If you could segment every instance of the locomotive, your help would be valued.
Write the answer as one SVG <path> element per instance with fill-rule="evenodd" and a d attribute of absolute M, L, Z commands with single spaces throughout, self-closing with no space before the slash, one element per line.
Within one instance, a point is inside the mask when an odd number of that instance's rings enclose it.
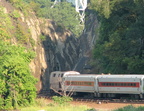
<path fill-rule="evenodd" d="M 80 74 L 79 72 L 75 71 L 54 71 L 56 72 L 52 72 L 50 76 L 50 84 L 51 88 L 56 90 L 57 91 L 61 91 L 63 90 L 67 92 L 73 91 L 75 95 L 76 94 L 84 94 L 91 95 L 95 97 L 96 97 L 115 98 L 123 96 L 127 96 L 138 99 L 138 98 L 143 99 L 144 97 L 144 75 L 140 75 L 135 74 L 131 75 L 118 74 L 120 75 L 112 74 L 108 75 L 100 74 Z"/>

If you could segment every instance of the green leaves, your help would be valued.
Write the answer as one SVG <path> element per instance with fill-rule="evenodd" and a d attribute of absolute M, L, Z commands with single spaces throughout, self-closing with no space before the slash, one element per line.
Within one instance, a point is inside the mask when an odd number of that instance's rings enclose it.
<path fill-rule="evenodd" d="M 144 14 L 143 16 L 144 11 L 144 7 L 141 5 L 142 1 L 140 0 L 135 1 L 131 0 L 122 0 L 118 3 L 119 2 L 113 0 L 109 2 L 115 2 L 115 6 L 114 4 L 109 17 L 107 18 L 102 15 L 100 16 L 100 20 L 101 24 L 99 32 L 100 32 L 99 40 L 98 40 L 94 50 L 94 58 L 99 61 L 99 65 L 100 63 L 102 70 L 103 68 L 102 72 L 107 73 L 144 73 L 144 66 L 142 65 L 144 62 L 144 45 L 143 43 L 144 39 L 143 35 L 144 35 L 143 29 L 144 31 L 144 23 L 142 19 L 144 19 Z M 99 12 L 100 10 L 95 9 Z M 98 13 L 103 13 L 102 11 Z M 100 1 L 103 2 L 105 1 Z"/>
<path fill-rule="evenodd" d="M 52 8 L 49 8 L 49 9 L 47 13 L 47 18 L 51 19 L 55 21 L 65 29 L 67 29 L 71 31 L 77 38 L 82 30 L 82 26 L 81 28 L 79 21 L 81 20 L 77 19 L 78 13 L 76 12 L 74 7 L 71 7 L 73 6 L 69 3 L 65 2 L 62 2 L 57 4 Z"/>
<path fill-rule="evenodd" d="M 7 44 L 0 42 L 0 64 L 1 65 L 0 70 L 0 95 L 1 99 L 0 100 L 4 102 L 0 105 L 0 109 L 7 109 L 16 108 L 17 106 L 21 106 L 28 105 L 34 102 L 34 98 L 36 97 L 36 87 L 35 89 L 36 79 L 30 74 L 29 64 L 31 60 L 34 56 L 34 53 L 29 50 L 26 50 L 24 47 Z"/>
<path fill-rule="evenodd" d="M 95 10 L 100 13 L 97 13 L 101 16 L 104 16 L 105 18 L 109 18 L 111 13 L 112 13 L 113 10 L 115 10 L 115 5 L 118 4 L 118 6 L 120 2 L 124 0 L 90 0 L 90 8 Z"/>
<path fill-rule="evenodd" d="M 67 103 L 72 101 L 72 98 L 67 96 L 57 97 L 59 96 L 54 96 L 51 98 L 55 101 L 54 102 L 60 105 L 67 105 L 69 104 Z"/>
<path fill-rule="evenodd" d="M 29 0 L 23 0 L 25 1 L 29 3 L 30 3 L 30 4 L 32 8 L 36 13 L 36 14 L 38 17 L 42 17 L 47 18 L 53 20 L 61 27 L 57 29 L 59 30 L 57 31 L 63 31 L 64 29 L 69 30 L 78 38 L 81 33 L 83 29 L 83 26 L 81 25 L 78 13 L 75 11 L 75 7 L 70 3 L 66 2 L 67 1 L 57 2 L 54 6 L 54 2 L 51 2 L 51 0 L 33 0 L 27 1 Z M 58 29 L 62 28 L 61 29 L 61 30 Z"/>

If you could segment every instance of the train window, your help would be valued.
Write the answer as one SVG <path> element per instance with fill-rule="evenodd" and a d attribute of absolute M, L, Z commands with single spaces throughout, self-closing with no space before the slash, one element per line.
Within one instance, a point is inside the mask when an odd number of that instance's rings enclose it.
<path fill-rule="evenodd" d="M 62 88 L 60 81 L 59 83 L 59 88 Z"/>
<path fill-rule="evenodd" d="M 136 83 L 134 83 L 134 86 L 136 86 Z"/>
<path fill-rule="evenodd" d="M 92 83 L 88 82 L 88 85 L 92 85 Z"/>
<path fill-rule="evenodd" d="M 126 82 L 122 83 L 124 82 L 119 83 L 107 82 L 109 83 L 104 82 L 103 83 L 99 83 L 100 86 L 106 86 L 104 87 L 108 86 L 112 87 L 111 86 L 124 87 L 128 86 L 131 87 L 136 87 L 138 85 L 135 83 L 124 83 Z M 92 85 L 92 83 L 84 83 L 87 85 Z"/>
<path fill-rule="evenodd" d="M 64 74 L 61 74 L 61 76 L 62 78 Z"/>
<path fill-rule="evenodd" d="M 71 84 L 68 80 L 67 83 L 67 85 L 70 85 Z"/>
<path fill-rule="evenodd" d="M 132 86 L 136 86 L 136 83 L 132 83 Z"/>
<path fill-rule="evenodd" d="M 112 83 L 112 86 L 114 86 L 114 83 Z"/>
<path fill-rule="evenodd" d="M 55 75 L 57 74 L 53 74 L 53 77 L 57 76 Z"/>

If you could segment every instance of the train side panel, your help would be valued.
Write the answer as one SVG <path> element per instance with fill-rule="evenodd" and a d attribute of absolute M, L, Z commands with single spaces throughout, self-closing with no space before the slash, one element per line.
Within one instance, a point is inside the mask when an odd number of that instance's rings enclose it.
<path fill-rule="evenodd" d="M 53 90 L 57 91 L 61 91 L 63 86 L 62 87 L 63 83 L 63 77 L 69 75 L 79 75 L 80 73 L 76 71 L 53 71 L 55 72 L 51 72 L 50 77 L 50 88 Z"/>
<path fill-rule="evenodd" d="M 139 75 L 109 75 L 105 76 L 99 76 L 98 79 L 98 87 L 99 93 L 111 93 L 126 94 L 139 94 L 143 93 L 142 86 L 143 88 L 142 80 L 143 76 Z"/>
<path fill-rule="evenodd" d="M 68 76 L 64 78 L 65 83 L 64 86 L 65 90 L 69 91 L 78 92 L 84 92 L 93 93 L 97 90 L 95 86 L 97 83 L 95 77 L 96 79 L 96 76 L 86 75 L 81 75 L 79 76 Z"/>

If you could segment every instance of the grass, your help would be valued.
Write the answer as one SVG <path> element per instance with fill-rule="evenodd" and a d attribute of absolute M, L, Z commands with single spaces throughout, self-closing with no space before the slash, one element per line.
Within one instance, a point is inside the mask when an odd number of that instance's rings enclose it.
<path fill-rule="evenodd" d="M 76 106 L 72 105 L 64 106 L 55 105 L 51 103 L 50 104 L 44 107 L 39 106 L 35 107 L 37 106 L 33 106 L 20 109 L 22 110 L 20 111 L 98 111 L 96 110 L 88 108 L 90 107 L 84 106 Z M 128 106 L 114 110 L 111 111 L 144 111 L 144 107 L 139 106 L 141 107 L 135 107 L 131 105 Z M 107 111 L 105 110 L 97 110 L 100 111 Z"/>
<path fill-rule="evenodd" d="M 20 111 L 95 111 L 93 110 L 92 110 L 86 106 L 81 106 L 83 105 L 79 106 L 71 105 L 69 104 L 65 105 L 61 105 L 55 104 L 55 103 L 51 101 L 52 102 L 49 102 L 45 99 L 43 98 L 38 99 L 36 100 L 36 104 L 33 106 L 22 108 L 20 108 Z"/>
<path fill-rule="evenodd" d="M 64 105 L 61 105 L 57 104 L 53 101 L 47 101 L 47 99 L 41 98 L 40 99 L 36 99 L 36 104 L 32 106 L 23 108 L 20 108 L 20 111 L 108 111 L 106 110 L 95 110 L 86 106 L 82 105 L 80 106 L 68 104 Z M 135 107 L 131 105 L 128 105 L 128 106 L 114 110 L 111 111 L 144 111 L 144 107 L 140 106 L 141 107 Z"/>
<path fill-rule="evenodd" d="M 33 107 L 35 106 L 23 108 L 22 107 L 21 111 L 38 111 L 42 110 L 47 111 L 87 111 L 90 109 L 86 106 L 73 106 L 69 105 L 71 106 L 53 106 L 39 107 Z"/>
<path fill-rule="evenodd" d="M 140 106 L 141 107 L 135 107 L 131 105 L 128 106 L 114 110 L 112 111 L 144 111 L 144 107 Z"/>

